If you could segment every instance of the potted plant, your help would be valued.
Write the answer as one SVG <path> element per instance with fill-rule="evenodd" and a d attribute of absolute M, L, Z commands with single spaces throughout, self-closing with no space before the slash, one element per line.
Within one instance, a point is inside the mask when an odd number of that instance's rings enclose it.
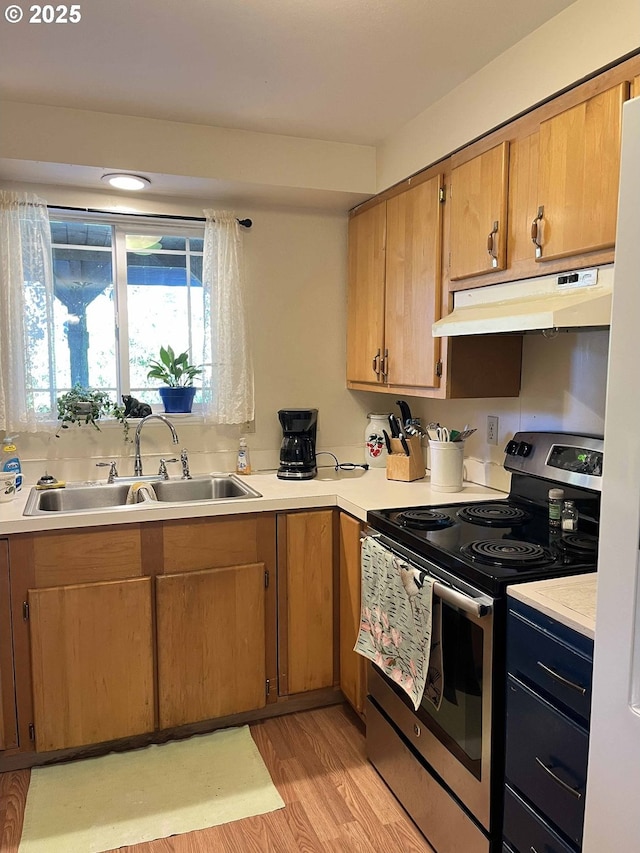
<path fill-rule="evenodd" d="M 125 415 L 124 407 L 113 402 L 107 392 L 99 389 L 91 389 L 77 383 L 71 390 L 57 398 L 57 410 L 60 423 L 55 437 L 60 437 L 61 431 L 67 429 L 74 424 L 79 426 L 90 425 L 99 432 L 100 428 L 97 422 L 103 416 L 112 417 L 121 422 L 123 426 L 125 442 L 128 440 L 129 424 Z"/>
<path fill-rule="evenodd" d="M 180 413 L 191 412 L 196 389 L 193 385 L 194 378 L 203 372 L 201 368 L 190 363 L 187 350 L 177 355 L 169 344 L 166 348 L 161 346 L 159 360 L 150 360 L 151 367 L 147 374 L 147 378 L 159 379 L 166 387 L 158 388 L 166 413 Z"/>

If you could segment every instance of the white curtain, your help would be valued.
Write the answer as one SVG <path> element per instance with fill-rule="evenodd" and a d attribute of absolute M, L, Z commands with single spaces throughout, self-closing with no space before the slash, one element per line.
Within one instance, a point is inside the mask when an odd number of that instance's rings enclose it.
<path fill-rule="evenodd" d="M 203 268 L 204 323 L 203 382 L 203 411 L 205 422 L 220 424 L 240 424 L 254 420 L 254 377 L 246 313 L 243 280 L 242 232 L 234 213 L 228 211 L 206 210 Z"/>
<path fill-rule="evenodd" d="M 54 296 L 50 228 L 46 202 L 32 194 L 0 191 L 0 428 L 8 432 L 34 432 L 42 427 L 41 419 L 51 419 L 53 402 L 50 389 L 55 385 L 53 314 Z"/>

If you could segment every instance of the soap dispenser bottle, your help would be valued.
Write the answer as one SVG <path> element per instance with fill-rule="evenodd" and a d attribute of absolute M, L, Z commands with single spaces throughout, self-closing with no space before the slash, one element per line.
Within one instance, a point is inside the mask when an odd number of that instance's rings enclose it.
<path fill-rule="evenodd" d="M 14 443 L 15 436 L 6 436 L 3 441 L 2 454 L 2 459 L 0 463 L 2 472 L 16 473 L 16 480 L 15 489 L 17 493 L 22 487 L 22 483 L 23 479 L 21 465 L 16 445 Z"/>
<path fill-rule="evenodd" d="M 237 456 L 236 473 L 242 475 L 247 475 L 251 473 L 251 465 L 249 451 L 246 438 L 242 437 L 239 443 L 239 447 Z"/>

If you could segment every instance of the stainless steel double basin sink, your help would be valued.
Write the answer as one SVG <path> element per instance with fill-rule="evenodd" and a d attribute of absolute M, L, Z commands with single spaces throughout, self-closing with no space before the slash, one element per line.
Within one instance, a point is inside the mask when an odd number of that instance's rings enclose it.
<path fill-rule="evenodd" d="M 191 479 L 162 480 L 151 477 L 131 478 L 127 481 L 110 484 L 68 485 L 63 488 L 38 490 L 32 487 L 23 515 L 30 516 L 51 513 L 72 513 L 93 511 L 102 509 L 117 510 L 128 510 L 142 506 L 147 507 L 169 503 L 178 504 L 196 502 L 212 502 L 262 497 L 261 494 L 240 479 L 231 474 L 214 474 L 202 476 L 195 476 Z M 153 487 L 158 502 L 146 499 L 135 503 L 127 503 L 132 483 L 149 482 Z"/>

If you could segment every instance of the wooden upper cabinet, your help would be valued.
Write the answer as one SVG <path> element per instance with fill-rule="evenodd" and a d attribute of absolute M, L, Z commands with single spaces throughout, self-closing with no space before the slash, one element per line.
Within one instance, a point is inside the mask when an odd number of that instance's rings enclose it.
<path fill-rule="evenodd" d="M 381 364 L 384 347 L 385 263 L 386 203 L 381 203 L 352 217 L 349 222 L 348 320 L 347 329 L 347 379 L 355 382 L 376 383 L 382 381 Z"/>
<path fill-rule="evenodd" d="M 451 178 L 450 233 L 450 278 L 454 280 L 501 270 L 506 266 L 508 169 L 509 142 L 505 141 L 485 152 L 453 168 Z"/>
<path fill-rule="evenodd" d="M 439 385 L 436 367 L 440 351 L 440 339 L 432 336 L 431 325 L 440 317 L 441 293 L 441 261 L 442 205 L 440 199 L 442 175 L 436 176 L 387 200 L 385 331 L 385 373 L 387 383 L 391 385 L 430 387 Z"/>
<path fill-rule="evenodd" d="M 542 208 L 538 225 L 539 260 L 558 258 L 613 247 L 615 243 L 621 138 L 622 105 L 629 95 L 629 84 L 624 82 L 573 107 L 540 124 L 538 195 L 538 207 Z"/>

